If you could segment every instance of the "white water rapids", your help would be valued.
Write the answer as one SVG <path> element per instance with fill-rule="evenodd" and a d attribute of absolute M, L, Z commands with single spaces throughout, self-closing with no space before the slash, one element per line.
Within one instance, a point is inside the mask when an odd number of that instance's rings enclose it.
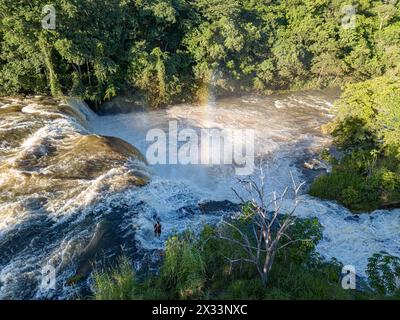
<path fill-rule="evenodd" d="M 80 178 L 37 180 L 44 185 L 24 186 L 24 192 L 18 190 L 18 184 L 26 178 L 28 168 L 33 180 L 49 174 L 59 177 L 69 164 L 61 157 L 62 162 L 34 162 L 34 167 L 11 167 L 29 159 L 47 159 L 45 155 L 54 153 L 53 147 L 59 145 L 71 147 L 70 138 L 93 134 L 122 138 L 145 154 L 150 142 L 145 142 L 149 129 L 160 129 L 167 132 L 170 121 L 177 121 L 179 129 L 188 128 L 196 130 L 211 128 L 224 129 L 252 129 L 255 133 L 255 152 L 257 160 L 262 160 L 268 186 L 267 193 L 280 192 L 291 184 L 290 171 L 297 183 L 305 180 L 301 163 L 331 141 L 321 133 L 320 127 L 331 119 L 330 110 L 337 94 L 327 91 L 311 91 L 264 97 L 250 97 L 223 99 L 204 107 L 185 105 L 174 106 L 164 110 L 141 111 L 124 114 L 97 116 L 82 104 L 73 106 L 82 124 L 71 116 L 53 117 L 51 106 L 44 110 L 33 103 L 22 109 L 24 114 L 3 119 L 0 112 L 0 134 L 6 133 L 9 140 L 0 142 L 0 168 L 14 168 L 0 172 L 0 186 L 7 186 L 7 192 L 0 191 L 0 224 L 0 299 L 53 299 L 74 298 L 82 287 L 66 285 L 67 280 L 86 267 L 85 260 L 108 258 L 121 254 L 131 256 L 139 268 L 148 252 L 156 252 L 164 247 L 165 240 L 172 234 L 189 228 L 198 232 L 205 223 L 217 223 L 223 217 L 218 212 L 207 214 L 188 214 L 184 209 L 209 200 L 238 202 L 231 188 L 238 188 L 234 167 L 227 165 L 149 165 L 150 183 L 143 187 L 125 187 L 127 172 L 137 164 L 112 165 L 99 176 Z M 364 276 L 368 258 L 380 250 L 400 257 L 400 210 L 381 210 L 368 214 L 360 214 L 358 219 L 350 219 L 351 213 L 343 207 L 332 202 L 313 198 L 304 193 L 296 213 L 299 217 L 317 217 L 324 228 L 324 237 L 317 249 L 327 258 L 335 257 L 346 265 L 354 265 L 358 275 Z M 41 290 L 42 268 L 50 263 L 56 268 L 57 286 L 51 293 Z M 153 224 L 156 217 L 160 218 L 164 229 L 161 239 L 154 239 Z M 290 197 L 284 202 L 289 208 L 293 201 Z M 45 121 L 38 115 L 47 113 Z M 67 153 L 69 162 L 75 158 Z M 79 159 L 85 169 L 85 159 Z M 86 160 L 90 162 L 90 153 Z M 11 143 L 18 138 L 18 143 Z"/>
<path fill-rule="evenodd" d="M 168 132 L 168 121 L 178 121 L 178 129 L 189 128 L 197 130 L 204 128 L 233 129 L 253 129 L 256 133 L 255 153 L 257 159 L 263 159 L 264 168 L 267 184 L 267 192 L 282 192 L 284 188 L 292 185 L 290 171 L 298 182 L 305 181 L 299 161 L 306 158 L 330 143 L 329 138 L 321 133 L 321 125 L 326 124 L 332 117 L 330 111 L 337 94 L 332 92 L 312 91 L 266 97 L 249 97 L 222 99 L 205 107 L 182 105 L 175 106 L 165 110 L 104 116 L 94 119 L 91 123 L 95 132 L 106 135 L 117 136 L 133 144 L 145 154 L 150 142 L 145 141 L 148 130 L 156 128 Z M 347 209 L 333 202 L 320 200 L 303 194 L 296 214 L 301 217 L 317 217 L 324 228 L 324 238 L 318 246 L 318 250 L 327 258 L 336 258 L 346 265 L 354 265 L 358 275 L 364 276 L 368 258 L 374 253 L 383 251 L 400 257 L 400 210 L 379 210 L 369 214 L 360 214 L 358 219 L 349 219 L 352 215 Z M 159 214 L 167 230 L 165 237 L 173 230 L 184 230 L 193 220 L 182 223 L 172 209 L 180 206 L 188 199 L 238 201 L 231 188 L 238 188 L 235 172 L 230 166 L 178 165 L 156 165 L 151 167 L 154 177 L 152 195 Z M 160 244 L 147 237 L 141 237 L 142 246 L 153 248 Z M 203 217 L 199 218 L 203 222 L 212 222 L 215 217 Z M 286 203 L 287 207 L 291 206 L 293 200 L 287 199 Z"/>

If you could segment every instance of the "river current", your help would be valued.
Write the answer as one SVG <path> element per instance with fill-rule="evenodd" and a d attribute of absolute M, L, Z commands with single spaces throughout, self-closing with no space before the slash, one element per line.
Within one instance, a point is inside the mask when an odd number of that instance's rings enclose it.
<path fill-rule="evenodd" d="M 53 192 L 34 189 L 30 195 L 8 187 L 7 194 L 2 194 L 0 206 L 0 298 L 5 299 L 58 299 L 78 297 L 90 283 L 90 277 L 75 286 L 67 283 L 76 274 L 89 274 L 87 260 L 103 261 L 124 254 L 133 258 L 136 269 L 140 269 L 146 261 L 154 259 L 158 252 L 164 248 L 165 241 L 171 234 L 188 229 L 199 231 L 206 223 L 218 223 L 224 216 L 218 210 L 204 214 L 197 214 L 189 209 L 210 201 L 239 201 L 232 189 L 239 189 L 234 165 L 170 164 L 147 165 L 146 171 L 150 177 L 149 183 L 141 187 L 126 187 L 126 172 L 138 169 L 136 163 L 121 164 L 119 160 L 99 176 L 73 180 L 64 186 L 59 177 L 45 181 Z M 338 92 L 328 91 L 308 91 L 263 97 L 251 96 L 219 99 L 206 106 L 178 105 L 167 109 L 98 116 L 82 104 L 71 105 L 84 119 L 83 124 L 65 117 L 34 126 L 35 117 L 30 118 L 30 123 L 11 118 L 0 123 L 0 130 L 25 130 L 24 126 L 31 128 L 14 152 L 8 144 L 0 142 L 1 162 L 14 162 L 19 152 L 50 153 L 45 147 L 77 132 L 82 135 L 94 134 L 119 138 L 129 143 L 146 155 L 151 142 L 145 140 L 149 130 L 156 129 L 167 132 L 172 121 L 177 124 L 178 130 L 189 129 L 199 132 L 203 129 L 249 129 L 254 131 L 255 176 L 259 175 L 261 167 L 266 179 L 266 194 L 279 193 L 292 185 L 292 178 L 297 183 L 306 181 L 296 213 L 300 217 L 317 217 L 323 227 L 323 238 L 317 249 L 326 259 L 335 258 L 347 265 L 353 265 L 358 275 L 364 276 L 369 256 L 381 250 L 400 257 L 400 210 L 380 210 L 355 217 L 345 208 L 334 202 L 313 198 L 306 194 L 309 181 L 302 165 L 304 161 L 313 157 L 323 148 L 331 144 L 330 138 L 322 133 L 321 126 L 332 120 L 332 108 Z M 55 267 L 56 285 L 52 291 L 44 290 L 41 284 L 44 267 L 49 264 Z M 17 175 L 26 175 L 27 169 L 14 168 L 0 173 L 0 183 L 7 185 Z M 44 175 L 63 170 L 64 163 L 32 168 Z M 161 219 L 163 231 L 160 240 L 153 237 L 153 226 L 155 219 Z M 293 203 L 293 196 L 290 192 L 284 201 L 284 206 L 290 208 Z M 31 114 L 42 112 L 28 105 L 23 112 Z"/>

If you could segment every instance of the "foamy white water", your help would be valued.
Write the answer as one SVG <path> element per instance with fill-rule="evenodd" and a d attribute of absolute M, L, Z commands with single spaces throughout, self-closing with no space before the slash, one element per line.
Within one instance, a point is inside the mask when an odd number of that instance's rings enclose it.
<path fill-rule="evenodd" d="M 0 118 L 0 135 L 5 138 L 0 143 L 0 298 L 29 299 L 49 298 L 53 299 L 72 298 L 87 287 L 87 280 L 77 285 L 68 285 L 68 279 L 80 272 L 87 274 L 87 261 L 112 259 L 121 254 L 127 254 L 139 265 L 164 247 L 165 240 L 172 234 L 189 228 L 198 232 L 206 223 L 218 223 L 224 217 L 224 212 L 191 212 L 200 202 L 229 200 L 238 201 L 230 188 L 238 188 L 235 171 L 232 165 L 155 165 L 145 169 L 135 161 L 121 162 L 110 159 L 104 153 L 105 169 L 92 177 L 85 166 L 94 162 L 96 166 L 102 161 L 89 153 L 80 158 L 77 143 L 81 137 L 99 138 L 91 134 L 119 137 L 135 146 L 144 154 L 149 144 L 144 137 L 151 128 L 167 130 L 169 121 L 177 121 L 179 129 L 190 128 L 198 131 L 205 128 L 234 129 L 254 129 L 256 159 L 262 161 L 268 184 L 267 192 L 280 191 L 291 184 L 290 171 L 297 182 L 304 180 L 303 172 L 299 168 L 299 162 L 330 143 L 330 139 L 321 134 L 320 127 L 331 119 L 329 112 L 336 95 L 329 92 L 315 91 L 265 97 L 248 97 L 218 100 L 208 107 L 181 105 L 162 110 L 97 117 L 85 104 L 74 101 L 66 112 L 57 111 L 52 103 L 46 105 L 45 100 L 26 102 L 21 111 Z M 334 203 L 302 195 L 297 214 L 302 217 L 318 217 L 324 228 L 324 237 L 317 249 L 328 258 L 335 257 L 344 263 L 355 265 L 360 276 L 364 274 L 368 257 L 382 250 L 400 257 L 400 210 L 380 211 L 363 215 L 357 220 L 347 219 L 352 216 L 346 209 Z M 42 269 L 47 264 L 55 267 L 57 278 L 56 288 L 50 291 L 41 289 Z M 137 187 L 129 181 L 130 174 L 142 169 L 151 173 L 151 182 L 143 187 Z M 161 239 L 153 239 L 153 222 L 158 218 L 163 222 L 163 233 Z M 20 108 L 21 100 L 10 101 L 5 104 L 0 103 L 0 108 Z M 75 167 L 81 173 L 87 174 L 85 178 L 75 176 Z M 57 158 L 56 151 L 73 151 Z M 293 201 L 289 198 L 284 205 L 291 206 Z"/>
<path fill-rule="evenodd" d="M 99 233 L 98 226 L 107 222 L 110 226 L 105 233 L 115 232 L 117 241 L 105 237 L 99 249 L 99 259 L 102 255 L 119 254 L 120 240 L 115 225 L 124 220 L 118 215 L 114 218 L 110 212 L 116 211 L 120 204 L 113 197 L 126 190 L 129 185 L 131 191 L 138 188 L 131 182 L 133 171 L 143 167 L 144 163 L 136 163 L 132 160 L 124 161 L 123 153 L 111 156 L 101 150 L 114 150 L 107 147 L 107 142 L 115 140 L 106 140 L 91 134 L 89 120 L 97 117 L 85 104 L 77 101 L 66 103 L 43 97 L 34 97 L 25 99 L 0 99 L 0 136 L 3 140 L 0 149 L 0 299 L 70 298 L 81 289 L 82 285 L 72 286 L 67 284 L 67 279 L 74 275 L 81 262 L 81 256 L 87 254 L 91 239 Z M 49 265 L 55 268 L 57 284 L 55 288 L 42 290 L 43 268 Z M 96 142 L 99 150 L 87 151 Z M 88 256 L 93 261 L 95 256 Z"/>
<path fill-rule="evenodd" d="M 298 183 L 305 179 L 299 165 L 299 161 L 311 155 L 330 143 L 330 139 L 321 133 L 320 127 L 332 118 L 331 110 L 336 94 L 314 91 L 283 95 L 276 95 L 264 98 L 252 97 L 221 99 L 208 106 L 179 105 L 163 110 L 105 116 L 97 118 L 90 124 L 98 134 L 117 136 L 133 144 L 145 154 L 150 142 L 146 142 L 146 134 L 151 129 L 157 128 L 168 132 L 168 122 L 177 120 L 179 129 L 190 128 L 198 131 L 203 128 L 234 129 L 253 129 L 256 133 L 255 151 L 258 159 L 262 161 L 268 185 L 267 192 L 275 191 L 280 192 L 292 184 L 290 171 Z M 351 219 L 352 215 L 347 209 L 333 202 L 316 199 L 304 194 L 297 212 L 299 217 L 317 217 L 324 228 L 324 238 L 318 246 L 318 251 L 327 258 L 336 258 L 346 265 L 354 265 L 359 275 L 364 277 L 368 259 L 374 253 L 383 251 L 400 257 L 400 210 L 381 210 L 368 214 L 361 214 L 359 219 Z M 184 230 L 188 224 L 180 220 L 179 215 L 173 210 L 180 208 L 182 199 L 189 202 L 209 200 L 223 200 L 238 201 L 231 189 L 238 188 L 235 172 L 231 166 L 223 165 L 208 166 L 202 165 L 155 165 L 150 167 L 157 182 L 150 184 L 146 192 L 154 187 L 154 198 L 150 199 L 159 216 L 166 225 L 165 239 L 173 230 Z M 145 213 L 137 218 L 135 222 L 141 227 L 147 224 L 146 232 L 137 232 L 136 236 L 144 247 L 153 248 L 162 247 L 162 242 L 153 241 L 150 233 L 152 217 Z M 160 197 L 160 181 L 169 186 L 162 190 L 158 205 L 154 205 L 155 198 Z M 204 223 L 217 221 L 217 217 L 198 217 Z M 168 194 L 179 200 L 176 204 L 168 200 Z M 294 203 L 289 199 L 285 203 L 289 207 Z M 192 218 L 189 222 L 194 223 Z"/>

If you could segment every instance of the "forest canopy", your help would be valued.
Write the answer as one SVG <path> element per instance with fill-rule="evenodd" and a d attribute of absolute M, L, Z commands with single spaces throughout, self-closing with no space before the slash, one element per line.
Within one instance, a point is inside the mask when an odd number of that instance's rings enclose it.
<path fill-rule="evenodd" d="M 222 92 L 250 92 L 264 93 L 270 90 L 337 86 L 349 82 L 356 82 L 383 75 L 396 76 L 400 70 L 400 2 L 393 0 L 357 0 L 352 2 L 340 0 L 233 0 L 229 1 L 217 0 L 52 0 L 56 15 L 56 29 L 46 29 L 42 27 L 43 9 L 48 4 L 48 0 L 0 0 L 0 94 L 30 93 L 77 96 L 97 105 L 127 89 L 145 96 L 150 104 L 155 107 L 201 95 L 211 82 Z"/>

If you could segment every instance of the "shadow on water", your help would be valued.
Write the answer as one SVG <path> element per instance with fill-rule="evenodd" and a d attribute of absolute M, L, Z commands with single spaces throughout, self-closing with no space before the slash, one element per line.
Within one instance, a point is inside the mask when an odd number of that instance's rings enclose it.
<path fill-rule="evenodd" d="M 6 278 L 9 283 L 0 283 L 0 293 L 3 286 L 7 285 L 7 291 L 4 298 L 28 299 L 35 298 L 42 278 L 42 270 L 48 263 L 56 268 L 57 280 L 57 288 L 45 298 L 54 298 L 61 294 L 66 286 L 81 288 L 72 290 L 77 294 L 87 291 L 85 281 L 98 261 L 103 267 L 111 263 L 122 253 L 132 256 L 137 251 L 134 238 L 124 239 L 120 230 L 120 226 L 123 222 L 124 216 L 132 211 L 126 206 L 110 204 L 109 214 L 98 213 L 95 209 L 91 212 L 76 212 L 73 218 L 61 222 L 57 222 L 47 216 L 44 208 L 29 212 L 31 216 L 28 220 L 16 225 L 5 234 L 0 241 L 0 265 L 2 270 L 6 265 L 10 275 Z M 78 217 L 83 215 L 83 219 Z"/>

